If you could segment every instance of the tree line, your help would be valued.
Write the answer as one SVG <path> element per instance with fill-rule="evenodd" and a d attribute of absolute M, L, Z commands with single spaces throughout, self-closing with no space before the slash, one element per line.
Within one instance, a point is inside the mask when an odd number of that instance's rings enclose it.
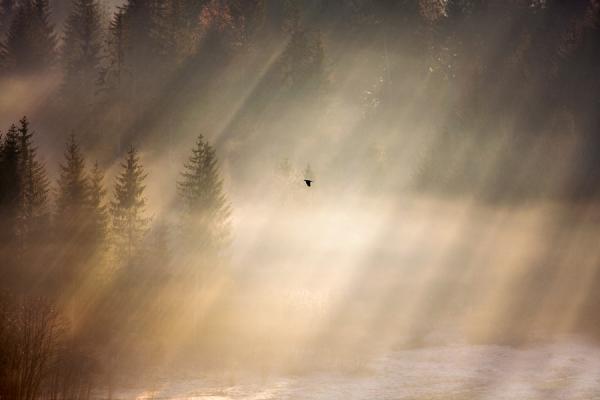
<path fill-rule="evenodd" d="M 293 52 L 305 52 L 299 56 L 312 60 L 304 66 L 287 63 L 287 80 L 296 81 L 295 74 L 311 74 L 310 69 L 319 64 L 322 51 L 319 37 L 312 39 L 307 38 L 297 13 L 298 5 L 284 4 L 267 6 L 264 0 L 242 1 L 207 1 L 173 0 L 159 2 L 152 0 L 129 0 L 120 6 L 105 27 L 99 3 L 95 0 L 77 0 L 72 2 L 69 15 L 60 34 L 51 23 L 51 11 L 48 0 L 3 1 L 1 13 L 6 31 L 0 54 L 3 75 L 20 75 L 59 69 L 62 75 L 62 96 L 73 104 L 84 98 L 86 104 L 95 103 L 89 99 L 98 98 L 97 102 L 114 102 L 134 94 L 139 99 L 138 89 L 156 89 L 165 84 L 160 78 L 166 78 L 178 68 L 205 66 L 205 50 L 224 55 L 236 49 L 247 49 L 257 37 L 259 28 L 265 29 L 265 19 L 270 14 L 293 33 L 294 49 L 287 56 L 294 57 Z"/>
<path fill-rule="evenodd" d="M 297 125 L 307 132 L 316 131 L 329 120 L 327 103 L 336 102 L 336 93 L 347 89 L 343 80 L 352 67 L 342 55 L 357 54 L 356 62 L 370 65 L 370 82 L 356 81 L 350 89 L 365 114 L 348 140 L 347 147 L 355 147 L 353 140 L 364 140 L 364 152 L 356 155 L 361 164 L 377 169 L 368 153 L 383 139 L 368 132 L 397 131 L 398 142 L 410 134 L 401 127 L 423 124 L 438 136 L 420 159 L 415 159 L 414 188 L 458 193 L 486 184 L 487 198 L 496 198 L 514 190 L 519 198 L 544 191 L 554 183 L 534 178 L 549 170 L 562 139 L 572 133 L 590 146 L 582 146 L 565 193 L 585 196 L 594 195 L 600 175 L 596 172 L 599 159 L 593 151 L 597 142 L 599 76 L 595 71 L 600 51 L 600 12 L 595 2 L 590 0 L 447 0 L 351 0 L 322 1 L 230 0 L 127 0 L 106 19 L 97 0 L 74 0 L 62 31 L 53 26 L 48 0 L 2 1 L 2 24 L 5 35 L 0 54 L 2 75 L 8 77 L 55 70 L 61 82 L 56 104 L 48 104 L 46 119 L 64 131 L 76 128 L 84 132 L 79 139 L 88 146 L 103 149 L 105 159 L 124 152 L 132 139 L 148 139 L 148 147 L 158 148 L 172 140 L 174 132 L 188 132 L 200 123 L 207 126 L 230 117 L 226 105 L 241 96 L 248 96 L 227 127 L 227 137 L 242 137 L 246 146 L 303 140 L 300 134 L 284 139 L 280 132 Z M 524 151 L 541 141 L 543 154 L 532 158 L 522 182 L 515 182 L 513 168 L 523 168 Z M 485 161 L 495 155 L 501 165 L 492 177 L 482 176 Z M 499 152 L 496 132 L 501 126 L 509 140 Z M 248 94 L 244 92 L 248 77 L 261 76 Z M 408 104 L 416 105 L 405 110 L 400 121 L 397 107 Z M 348 170 L 348 160 L 340 160 L 337 169 Z M 365 60 L 361 53 L 373 54 Z"/>
<path fill-rule="evenodd" d="M 18 123 L 11 125 L 0 137 L 0 233 L 0 281 L 2 285 L 0 308 L 0 397 L 15 399 L 53 398 L 88 398 L 100 370 L 116 367 L 97 355 L 104 352 L 121 351 L 127 354 L 124 342 L 127 335 L 142 334 L 141 327 L 126 325 L 130 316 L 154 312 L 148 296 L 162 292 L 169 282 L 183 282 L 203 276 L 221 265 L 230 235 L 229 219 L 230 207 L 224 189 L 214 148 L 200 135 L 197 140 L 177 182 L 177 207 L 179 214 L 176 224 L 150 219 L 145 192 L 146 173 L 138 151 L 131 145 L 120 165 L 110 197 L 105 188 L 103 171 L 96 162 L 90 167 L 74 135 L 70 136 L 65 146 L 59 177 L 53 191 L 44 165 L 37 151 L 28 119 L 24 116 Z M 92 307 L 94 311 L 76 312 L 86 300 L 78 293 L 87 284 L 105 289 Z M 176 253 L 186 257 L 170 257 Z"/>

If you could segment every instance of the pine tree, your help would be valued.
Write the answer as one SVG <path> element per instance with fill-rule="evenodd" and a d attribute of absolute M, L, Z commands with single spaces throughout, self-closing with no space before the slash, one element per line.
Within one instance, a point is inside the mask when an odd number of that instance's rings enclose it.
<path fill-rule="evenodd" d="M 203 2 L 199 1 L 181 0 L 171 0 L 166 3 L 159 16 L 156 26 L 157 28 L 156 37 L 158 41 L 160 55 L 172 65 L 178 65 L 186 59 L 195 53 L 199 40 L 199 15 Z"/>
<path fill-rule="evenodd" d="M 127 0 L 116 12 L 109 27 L 107 49 L 107 65 L 101 70 L 101 80 L 102 88 L 107 90 L 119 88 L 122 95 L 134 92 L 143 86 L 145 90 L 161 83 L 161 79 L 156 79 L 157 75 L 183 59 L 183 56 L 191 53 L 196 41 L 192 30 L 187 28 L 198 25 L 198 19 L 185 13 L 186 5 L 184 0 L 171 0 L 167 1 L 151 0 Z M 136 98 L 137 103 L 141 100 Z"/>
<path fill-rule="evenodd" d="M 138 77 L 150 75 L 154 69 L 164 61 L 160 56 L 163 48 L 160 32 L 161 27 L 160 22 L 163 18 L 165 9 L 164 3 L 156 0 L 127 0 L 122 8 L 123 12 L 123 21 L 126 32 L 127 32 L 125 44 L 127 51 L 125 54 L 125 62 L 132 73 L 130 77 L 133 81 L 134 85 L 139 81 Z"/>
<path fill-rule="evenodd" d="M 32 136 L 27 119 L 23 117 L 18 128 L 13 124 L 6 134 L 2 142 L 0 156 L 0 227 L 0 251 L 3 279 L 14 285 L 20 285 L 24 283 L 23 278 L 28 277 L 30 272 L 35 271 L 43 257 L 43 251 L 48 243 L 49 214 L 48 199 L 48 188 L 49 184 L 44 166 L 38 159 L 36 150 L 32 143 Z M 23 286 L 15 286 L 16 291 Z"/>
<path fill-rule="evenodd" d="M 56 229 L 61 241 L 66 245 L 74 248 L 74 254 L 65 253 L 70 263 L 78 263 L 77 255 L 82 262 L 98 251 L 103 249 L 106 236 L 107 222 L 107 215 L 104 200 L 105 191 L 102 184 L 103 176 L 96 162 L 89 176 L 85 171 L 85 161 L 73 134 L 67 142 L 65 153 L 65 163 L 60 165 L 61 172 L 58 183 L 58 192 L 56 204 L 57 210 L 55 220 Z"/>
<path fill-rule="evenodd" d="M 114 191 L 114 198 L 111 202 L 112 225 L 116 243 L 117 256 L 125 260 L 130 266 L 140 250 L 147 231 L 148 219 L 145 215 L 145 209 L 146 201 L 144 197 L 145 187 L 143 183 L 146 175 L 133 145 L 128 152 L 124 163 L 121 164 L 122 172 L 117 178 Z"/>
<path fill-rule="evenodd" d="M 19 202 L 21 190 L 21 180 L 19 174 L 19 157 L 18 134 L 17 127 L 13 124 L 6 133 L 3 138 L 0 149 L 0 227 L 0 256 L 5 262 L 4 266 L 8 267 L 15 263 L 14 247 L 17 233 L 17 217 L 19 209 Z"/>
<path fill-rule="evenodd" d="M 6 39 L 2 44 L 0 53 L 2 57 L 2 70 L 9 72 L 14 72 L 22 65 L 31 63 L 31 57 L 28 50 L 28 41 L 26 38 L 28 35 L 27 21 L 30 10 L 24 3 L 16 10 L 8 28 Z"/>
<path fill-rule="evenodd" d="M 101 33 L 99 8 L 96 0 L 74 0 L 71 11 L 66 23 L 64 43 L 62 51 L 65 72 L 64 79 L 64 89 L 71 95 L 77 94 L 83 97 L 89 97 L 94 94 L 95 85 L 99 71 L 99 67 L 101 52 Z"/>
<path fill-rule="evenodd" d="M 64 263 L 69 263 L 76 268 L 78 263 L 87 261 L 89 257 L 105 248 L 107 218 L 104 200 L 105 191 L 102 184 L 103 175 L 96 163 L 89 175 L 85 173 L 85 161 L 73 134 L 66 143 L 65 158 L 65 163 L 60 165 L 61 173 L 58 183 L 57 210 L 55 221 L 56 229 L 61 241 L 67 247 L 73 247 L 72 255 L 69 251 L 64 252 L 67 259 Z"/>
<path fill-rule="evenodd" d="M 54 64 L 56 53 L 56 40 L 53 27 L 50 23 L 50 13 L 48 0 L 22 0 L 9 28 L 3 54 L 5 68 L 12 72 L 36 72 L 46 69 Z"/>
<path fill-rule="evenodd" d="M 18 135 L 17 127 L 13 123 L 2 139 L 0 151 L 0 211 L 9 210 L 13 210 L 9 213 L 13 214 L 18 202 L 20 190 L 19 167 L 19 158 Z"/>
<path fill-rule="evenodd" d="M 165 18 L 167 7 L 170 2 L 163 2 L 156 0 L 127 0 L 123 6 L 119 7 L 112 20 L 109 29 L 109 37 L 107 45 L 108 64 L 101 73 L 101 83 L 104 90 L 119 93 L 126 96 L 137 92 L 143 86 L 145 90 L 149 90 L 149 84 L 159 84 L 156 78 L 157 68 L 165 65 L 165 55 L 171 51 L 169 46 L 174 44 L 173 40 L 165 42 L 169 36 L 163 31 L 165 27 Z M 130 105 L 139 103 L 140 98 L 136 97 L 133 101 Z"/>
<path fill-rule="evenodd" d="M 88 179 L 88 198 L 87 200 L 90 225 L 91 242 L 94 244 L 94 248 L 97 249 L 103 244 L 106 238 L 108 217 L 104 199 L 106 192 L 103 185 L 103 174 L 96 161 Z"/>
<path fill-rule="evenodd" d="M 57 202 L 57 220 L 61 223 L 64 219 L 64 223 L 80 223 L 85 216 L 83 212 L 85 207 L 88 194 L 87 179 L 85 173 L 85 162 L 82 156 L 74 135 L 71 135 L 67 141 L 65 153 L 65 163 L 60 165 L 61 174 L 58 183 L 59 188 Z"/>
<path fill-rule="evenodd" d="M 32 142 L 33 133 L 29 130 L 29 122 L 25 116 L 20 121 L 20 126 L 18 130 L 19 162 L 19 177 L 21 181 L 20 200 L 18 217 L 18 232 L 20 249 L 25 250 L 31 245 L 39 245 L 40 241 L 47 233 L 49 221 L 49 211 L 48 200 L 49 182 L 44 166 L 37 158 L 37 151 Z"/>
<path fill-rule="evenodd" d="M 124 23 L 124 11 L 120 8 L 114 15 L 110 23 L 108 31 L 108 37 L 106 45 L 106 53 L 107 64 L 101 70 L 99 78 L 99 83 L 103 91 L 113 94 L 117 91 L 121 89 L 121 85 L 122 81 L 125 77 L 125 63 L 126 33 Z"/>
<path fill-rule="evenodd" d="M 57 253 L 60 258 L 61 277 L 57 280 L 62 284 L 72 281 L 79 274 L 86 271 L 82 269 L 93 257 L 104 254 L 106 249 L 107 215 L 104 200 L 105 191 L 102 184 L 103 175 L 96 163 L 88 175 L 85 171 L 85 161 L 73 134 L 66 143 L 64 163 L 60 165 L 61 172 L 58 182 L 58 191 L 56 205 L 55 228 L 61 251 Z"/>
<path fill-rule="evenodd" d="M 60 175 L 58 181 L 58 191 L 56 201 L 56 212 L 54 220 L 54 225 L 57 241 L 60 249 L 57 253 L 59 263 L 60 273 L 55 279 L 62 285 L 72 280 L 90 254 L 90 244 L 88 239 L 89 223 L 87 209 L 88 188 L 85 170 L 85 161 L 73 134 L 67 140 L 64 154 L 65 162 L 60 164 Z"/>
<path fill-rule="evenodd" d="M 178 182 L 178 193 L 182 208 L 182 233 L 184 243 L 194 249 L 209 256 L 218 256 L 227 244 L 230 234 L 230 207 L 226 195 L 225 195 L 215 152 L 211 145 L 200 135 L 189 159 L 184 165 L 181 181 Z"/>

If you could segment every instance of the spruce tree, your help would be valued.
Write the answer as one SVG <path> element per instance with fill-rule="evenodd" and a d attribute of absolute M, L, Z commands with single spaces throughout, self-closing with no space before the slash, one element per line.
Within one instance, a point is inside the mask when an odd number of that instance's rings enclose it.
<path fill-rule="evenodd" d="M 6 262 L 2 263 L 4 267 L 9 268 L 14 265 L 16 258 L 14 247 L 17 234 L 17 217 L 19 210 L 21 187 L 21 181 L 19 173 L 19 157 L 18 134 L 17 127 L 13 124 L 3 137 L 0 150 L 0 227 L 0 257 Z M 1 271 L 3 276 L 8 271 Z"/>
<path fill-rule="evenodd" d="M 58 181 L 58 188 L 56 200 L 56 212 L 54 220 L 55 236 L 60 250 L 57 254 L 61 273 L 56 279 L 61 285 L 71 281 L 81 266 L 87 259 L 90 254 L 90 244 L 88 238 L 89 226 L 87 208 L 88 186 L 85 171 L 85 162 L 74 136 L 72 134 L 67 141 L 64 154 L 64 162 L 60 164 L 60 175 Z"/>
<path fill-rule="evenodd" d="M 61 173 L 58 182 L 55 223 L 57 235 L 66 250 L 62 252 L 65 257 L 63 261 L 65 268 L 77 268 L 81 262 L 86 262 L 92 255 L 104 249 L 106 234 L 107 217 L 104 202 L 105 191 L 102 184 L 103 175 L 96 163 L 89 175 L 85 171 L 85 161 L 73 134 L 67 141 L 64 155 L 66 160 L 60 166 Z"/>
<path fill-rule="evenodd" d="M 111 203 L 112 225 L 115 241 L 117 256 L 131 265 L 134 259 L 139 253 L 147 231 L 148 219 L 145 215 L 146 200 L 144 196 L 145 185 L 143 183 L 146 176 L 138 155 L 133 145 L 128 152 L 124 163 L 121 164 L 122 171 L 117 178 L 114 191 L 114 197 Z"/>
<path fill-rule="evenodd" d="M 20 191 L 19 166 L 19 157 L 18 134 L 17 127 L 13 124 L 3 137 L 0 149 L 0 212 L 5 212 L 14 216 L 18 202 Z"/>
<path fill-rule="evenodd" d="M 103 89 L 123 95 L 134 95 L 143 85 L 145 90 L 149 89 L 149 84 L 158 84 L 156 77 L 157 67 L 164 65 L 165 55 L 170 52 L 169 45 L 173 45 L 174 41 L 164 42 L 170 36 L 163 32 L 166 27 L 164 23 L 168 2 L 162 2 L 155 0 L 127 0 L 116 12 L 109 27 L 109 37 L 107 45 L 108 64 L 101 74 L 101 82 Z M 139 96 L 130 98 L 130 105 L 134 105 L 143 100 Z"/>
<path fill-rule="evenodd" d="M 203 4 L 199 1 L 181 0 L 169 0 L 164 6 L 158 18 L 156 36 L 159 46 L 160 56 L 169 61 L 172 66 L 179 65 L 189 57 L 195 53 L 199 40 L 199 16 L 200 10 Z"/>
<path fill-rule="evenodd" d="M 71 135 L 67 142 L 64 156 L 66 161 L 59 166 L 61 171 L 58 183 L 57 212 L 57 222 L 60 224 L 66 224 L 81 223 L 82 218 L 85 218 L 84 209 L 87 199 L 87 179 L 85 173 L 85 162 L 79 148 L 74 135 Z"/>
<path fill-rule="evenodd" d="M 210 256 L 218 256 L 227 244 L 230 234 L 230 206 L 223 189 L 223 184 L 220 173 L 215 152 L 212 146 L 200 135 L 189 159 L 184 165 L 184 170 L 181 174 L 182 178 L 178 183 L 178 191 L 182 212 L 182 234 L 184 243 L 190 248 Z"/>
<path fill-rule="evenodd" d="M 19 6 L 9 28 L 3 52 L 3 63 L 8 72 L 38 72 L 54 65 L 56 53 L 56 40 L 53 27 L 50 23 L 50 13 L 48 0 L 23 0 Z"/>
<path fill-rule="evenodd" d="M 105 92 L 113 94 L 121 89 L 121 83 L 125 76 L 125 63 L 126 35 L 124 23 L 124 12 L 120 8 L 114 15 L 110 22 L 106 47 L 106 65 L 101 70 L 99 78 L 100 88 Z"/>
<path fill-rule="evenodd" d="M 53 25 L 51 23 L 51 12 L 49 2 L 49 0 L 33 0 L 33 6 L 34 10 L 33 17 L 34 36 L 36 53 L 41 66 L 44 67 L 52 66 L 55 62 L 57 53 L 56 54 L 57 40 Z"/>
<path fill-rule="evenodd" d="M 163 60 L 160 56 L 162 47 L 160 34 L 161 26 L 160 20 L 162 20 L 165 8 L 164 3 L 156 0 L 127 0 L 122 8 L 123 12 L 123 22 L 126 33 L 125 40 L 125 44 L 127 51 L 125 55 L 125 63 L 132 73 L 130 77 L 134 86 L 139 82 L 142 77 L 148 78 L 156 67 L 160 65 Z"/>
<path fill-rule="evenodd" d="M 99 250 L 105 241 L 107 233 L 107 224 L 108 218 L 106 206 L 104 202 L 104 199 L 106 192 L 103 185 L 103 174 L 96 161 L 89 175 L 88 182 L 88 196 L 87 203 L 89 216 L 91 240 L 95 249 Z"/>
<path fill-rule="evenodd" d="M 23 117 L 18 128 L 13 124 L 3 138 L 0 155 L 0 227 L 0 248 L 0 256 L 3 261 L 2 266 L 6 268 L 2 272 L 3 278 L 15 285 L 24 283 L 23 278 L 27 277 L 29 272 L 35 271 L 43 257 L 43 251 L 48 243 L 49 214 L 48 199 L 48 180 L 44 166 L 38 159 L 37 152 L 32 143 L 32 136 L 27 119 Z"/>
<path fill-rule="evenodd" d="M 31 245 L 41 245 L 40 240 L 44 238 L 47 234 L 49 222 L 49 209 L 48 200 L 49 182 L 44 165 L 37 159 L 37 149 L 33 146 L 32 139 L 33 134 L 30 130 L 27 118 L 23 117 L 20 121 L 20 125 L 18 131 L 19 161 L 20 197 L 19 201 L 18 228 L 19 245 L 22 250 L 26 250 Z"/>
<path fill-rule="evenodd" d="M 66 22 L 64 42 L 62 50 L 62 55 L 64 66 L 64 88 L 67 94 L 88 98 L 93 94 L 99 71 L 101 52 L 101 32 L 99 7 L 96 0 L 74 0 L 70 14 Z"/>

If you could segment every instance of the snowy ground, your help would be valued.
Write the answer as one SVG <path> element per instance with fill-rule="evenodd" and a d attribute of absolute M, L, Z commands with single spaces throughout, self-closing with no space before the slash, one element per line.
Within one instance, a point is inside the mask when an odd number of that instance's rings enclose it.
<path fill-rule="evenodd" d="M 331 373 L 306 374 L 301 376 L 269 376 L 261 379 L 241 378 L 237 375 L 235 384 L 227 384 L 225 379 L 196 379 L 159 384 L 150 391 L 129 391 L 120 393 L 118 397 L 125 399 L 262 400 L 279 399 L 338 399 L 342 400 L 359 399 L 469 400 L 476 399 L 509 399 L 526 400 L 531 399 L 550 400 L 554 399 L 585 400 L 600 399 L 600 348 L 580 340 L 571 339 L 555 343 L 519 348 L 495 345 L 459 345 L 396 351 L 374 361 L 360 373 L 349 374 Z"/>

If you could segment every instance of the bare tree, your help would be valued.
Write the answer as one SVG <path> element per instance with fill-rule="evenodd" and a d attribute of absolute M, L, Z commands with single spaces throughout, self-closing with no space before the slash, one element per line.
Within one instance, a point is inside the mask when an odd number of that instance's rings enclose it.
<path fill-rule="evenodd" d="M 64 332 L 64 326 L 57 311 L 49 302 L 39 298 L 33 298 L 18 302 L 14 308 L 5 305 L 2 320 L 0 355 L 1 362 L 0 379 L 0 398 L 4 399 L 25 400 L 33 400 L 37 398 L 41 390 L 44 380 L 48 375 L 51 367 L 56 359 L 61 338 Z"/>

